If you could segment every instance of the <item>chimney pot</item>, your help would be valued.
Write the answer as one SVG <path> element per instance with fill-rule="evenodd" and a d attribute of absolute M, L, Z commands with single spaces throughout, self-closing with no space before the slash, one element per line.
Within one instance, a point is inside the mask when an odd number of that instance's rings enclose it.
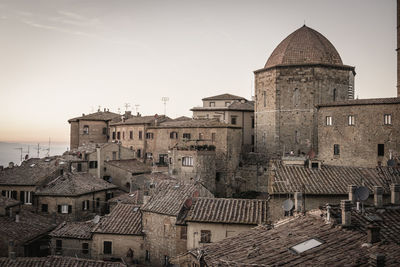
<path fill-rule="evenodd" d="M 384 267 L 385 265 L 385 255 L 383 254 L 374 254 L 370 255 L 370 266 L 379 267 Z"/>
<path fill-rule="evenodd" d="M 298 212 L 302 212 L 303 206 L 303 194 L 300 192 L 296 192 L 294 193 L 295 203 L 295 211 Z"/>
<path fill-rule="evenodd" d="M 391 195 L 391 203 L 396 205 L 400 204 L 400 184 L 392 184 L 390 185 Z"/>
<path fill-rule="evenodd" d="M 371 225 L 367 227 L 367 242 L 372 244 L 380 241 L 380 227 L 373 225 Z"/>
<path fill-rule="evenodd" d="M 14 167 L 14 163 L 13 162 L 9 162 L 9 167 L 10 169 Z"/>
<path fill-rule="evenodd" d="M 375 207 L 379 208 L 383 206 L 383 187 L 381 186 L 374 186 L 374 203 Z"/>
<path fill-rule="evenodd" d="M 350 226 L 351 224 L 351 210 L 352 204 L 350 200 L 341 200 L 341 204 L 342 218 L 342 226 Z"/>
<path fill-rule="evenodd" d="M 355 185 L 349 185 L 348 187 L 349 191 L 348 192 L 349 196 L 349 200 L 354 204 L 356 201 L 355 190 L 356 192 L 357 186 Z"/>

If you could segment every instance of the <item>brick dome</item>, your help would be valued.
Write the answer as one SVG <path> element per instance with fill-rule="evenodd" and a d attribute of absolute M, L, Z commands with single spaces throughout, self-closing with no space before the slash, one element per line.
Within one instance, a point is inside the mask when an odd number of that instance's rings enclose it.
<path fill-rule="evenodd" d="M 330 41 L 318 32 L 304 25 L 304 26 L 298 29 L 284 39 L 275 49 L 265 64 L 265 68 L 267 68 L 279 65 L 294 65 L 309 64 L 313 63 L 320 64 L 343 65 L 340 55 Z"/>

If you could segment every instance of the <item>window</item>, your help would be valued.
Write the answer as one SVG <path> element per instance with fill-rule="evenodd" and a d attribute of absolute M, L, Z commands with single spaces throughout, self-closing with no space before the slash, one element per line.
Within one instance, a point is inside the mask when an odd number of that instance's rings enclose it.
<path fill-rule="evenodd" d="M 349 115 L 348 118 L 348 125 L 350 126 L 355 125 L 355 116 L 353 115 Z"/>
<path fill-rule="evenodd" d="M 117 159 L 117 153 L 118 152 L 114 151 L 112 153 L 112 159 L 115 160 Z"/>
<path fill-rule="evenodd" d="M 82 254 L 88 254 L 89 252 L 89 244 L 87 243 L 82 243 Z"/>
<path fill-rule="evenodd" d="M 22 197 L 23 194 L 23 199 L 20 200 L 25 204 L 32 204 L 32 192 L 21 191 L 20 193 Z"/>
<path fill-rule="evenodd" d="M 62 205 L 58 205 L 58 213 L 67 214 L 72 212 L 72 206 L 70 205 L 64 204 Z"/>
<path fill-rule="evenodd" d="M 216 141 L 216 133 L 212 133 L 211 136 L 212 138 L 212 142 Z"/>
<path fill-rule="evenodd" d="M 176 132 L 171 132 L 170 135 L 170 139 L 178 139 L 178 133 Z"/>
<path fill-rule="evenodd" d="M 113 198 L 113 192 L 107 192 L 106 195 L 106 201 L 112 198 Z"/>
<path fill-rule="evenodd" d="M 193 157 L 182 157 L 182 166 L 193 166 Z"/>
<path fill-rule="evenodd" d="M 254 128 L 255 126 L 255 121 L 254 117 L 251 117 L 251 128 Z"/>
<path fill-rule="evenodd" d="M 112 242 L 110 241 L 104 241 L 103 244 L 103 254 L 112 254 Z"/>
<path fill-rule="evenodd" d="M 336 101 L 337 99 L 337 90 L 335 89 L 333 89 L 333 101 Z"/>
<path fill-rule="evenodd" d="M 146 261 L 150 262 L 150 252 L 147 250 L 146 249 L 145 260 Z"/>
<path fill-rule="evenodd" d="M 384 156 L 384 144 L 378 144 L 378 156 Z"/>
<path fill-rule="evenodd" d="M 334 155 L 340 155 L 340 148 L 339 144 L 334 144 Z"/>
<path fill-rule="evenodd" d="M 96 198 L 96 208 L 99 208 L 100 206 L 100 198 Z"/>
<path fill-rule="evenodd" d="M 385 114 L 384 117 L 384 125 L 391 125 L 392 123 L 392 121 L 391 114 Z"/>
<path fill-rule="evenodd" d="M 153 139 L 154 138 L 154 134 L 152 132 L 148 132 L 147 134 L 146 132 L 146 139 Z"/>
<path fill-rule="evenodd" d="M 300 136 L 300 132 L 296 130 L 295 133 L 295 144 L 299 144 Z"/>
<path fill-rule="evenodd" d="M 255 139 L 254 135 L 251 135 L 251 145 L 254 145 L 255 143 Z"/>
<path fill-rule="evenodd" d="M 151 152 L 147 152 L 146 155 L 147 160 L 148 159 L 152 159 L 153 158 L 153 154 Z"/>
<path fill-rule="evenodd" d="M 84 125 L 83 130 L 83 134 L 87 134 L 85 135 L 89 134 L 89 126 L 88 125 Z"/>
<path fill-rule="evenodd" d="M 107 135 L 107 128 L 104 127 L 102 133 L 104 134 L 102 135 Z"/>
<path fill-rule="evenodd" d="M 204 135 L 201 133 L 199 133 L 199 140 L 203 140 L 204 139 Z"/>
<path fill-rule="evenodd" d="M 237 117 L 235 116 L 231 116 L 231 124 L 236 125 L 237 121 Z"/>
<path fill-rule="evenodd" d="M 180 233 L 180 239 L 184 239 L 185 241 L 187 238 L 187 226 L 181 226 Z"/>
<path fill-rule="evenodd" d="M 215 102 L 209 102 L 209 107 L 215 107 Z"/>
<path fill-rule="evenodd" d="M 79 163 L 77 165 L 77 172 L 82 172 L 82 165 L 83 164 Z"/>
<path fill-rule="evenodd" d="M 138 135 L 139 140 L 142 140 L 142 135 L 143 135 L 141 130 L 140 132 L 139 130 Z"/>
<path fill-rule="evenodd" d="M 211 231 L 207 230 L 201 230 L 201 241 L 199 242 L 204 243 L 210 243 L 211 241 Z"/>
<path fill-rule="evenodd" d="M 125 131 L 123 131 L 122 134 L 122 139 L 125 140 Z"/>
<path fill-rule="evenodd" d="M 130 131 L 129 134 L 129 138 L 132 139 L 133 139 L 133 131 Z"/>
<path fill-rule="evenodd" d="M 115 140 L 116 138 L 116 132 L 112 132 L 112 139 Z"/>
<path fill-rule="evenodd" d="M 292 247 L 289 248 L 299 254 L 303 252 L 307 251 L 320 245 L 324 243 L 319 240 L 313 238 L 298 244 Z"/>
<path fill-rule="evenodd" d="M 97 168 L 97 161 L 89 161 L 89 168 L 92 169 Z"/>
<path fill-rule="evenodd" d="M 183 133 L 183 138 L 186 139 L 190 140 L 191 138 L 191 134 L 189 133 Z"/>
<path fill-rule="evenodd" d="M 47 213 L 48 211 L 48 204 L 42 204 L 41 207 L 41 211 Z"/>
<path fill-rule="evenodd" d="M 267 105 L 267 100 L 266 91 L 263 91 L 263 106 L 266 107 Z"/>
<path fill-rule="evenodd" d="M 82 210 L 88 210 L 89 208 L 89 200 L 86 200 L 82 201 Z"/>
<path fill-rule="evenodd" d="M 138 149 L 137 152 L 137 158 L 141 158 L 141 149 Z"/>
<path fill-rule="evenodd" d="M 232 102 L 226 101 L 225 103 L 225 107 L 228 107 L 231 103 Z"/>
<path fill-rule="evenodd" d="M 326 124 L 327 126 L 331 126 L 332 124 L 332 116 L 326 116 Z"/>
<path fill-rule="evenodd" d="M 169 266 L 169 256 L 168 255 L 164 255 L 164 266 Z"/>
<path fill-rule="evenodd" d="M 121 138 L 121 134 L 119 130 L 117 133 L 117 139 L 120 140 Z"/>
<path fill-rule="evenodd" d="M 62 251 L 62 240 L 56 240 L 56 254 L 60 255 Z"/>
<path fill-rule="evenodd" d="M 17 200 L 17 198 L 18 192 L 16 191 L 11 191 L 11 198 Z"/>

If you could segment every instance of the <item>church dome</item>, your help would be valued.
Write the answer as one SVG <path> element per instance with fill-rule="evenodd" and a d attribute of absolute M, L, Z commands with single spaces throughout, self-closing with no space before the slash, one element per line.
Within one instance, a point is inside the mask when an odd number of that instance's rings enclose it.
<path fill-rule="evenodd" d="M 340 55 L 330 41 L 318 32 L 304 25 L 304 26 L 298 29 L 284 39 L 275 49 L 265 64 L 265 68 L 268 68 L 279 65 L 291 65 L 316 64 L 343 65 Z"/>

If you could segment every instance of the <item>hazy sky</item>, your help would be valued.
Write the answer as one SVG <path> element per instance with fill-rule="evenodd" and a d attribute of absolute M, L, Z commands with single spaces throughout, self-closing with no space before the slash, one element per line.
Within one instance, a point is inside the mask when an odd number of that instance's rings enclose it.
<path fill-rule="evenodd" d="M 183 0 L 179 1 L 89 0 L 0 0 L 0 141 L 46 141 L 50 136 L 53 141 L 69 141 L 68 119 L 105 107 L 115 112 L 125 110 L 123 103 L 138 104 L 141 114 L 163 114 L 162 96 L 168 96 L 167 115 L 173 117 L 184 115 L 191 116 L 190 107 L 201 105 L 201 98 L 226 92 L 250 98 L 253 91 L 253 71 L 262 68 L 274 48 L 287 36 L 306 22 L 306 25 L 320 32 L 332 42 L 341 56 L 344 64 L 355 66 L 357 74 L 355 84 L 356 95 L 362 98 L 395 96 L 396 74 L 396 4 L 394 0 L 289 0 L 195 1 Z"/>

